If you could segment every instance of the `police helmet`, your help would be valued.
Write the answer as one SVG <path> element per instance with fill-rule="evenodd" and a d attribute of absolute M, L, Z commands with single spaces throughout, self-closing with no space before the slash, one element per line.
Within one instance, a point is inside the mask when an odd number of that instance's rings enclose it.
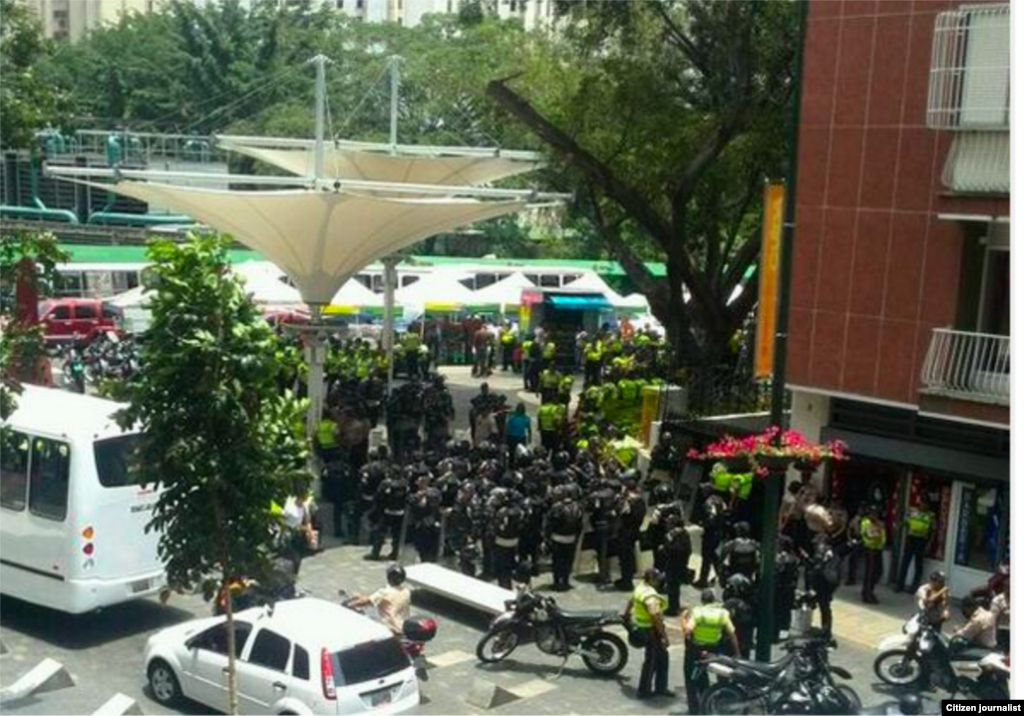
<path fill-rule="evenodd" d="M 653 493 L 654 501 L 659 504 L 671 502 L 673 498 L 673 492 L 671 486 L 662 482 L 654 488 Z"/>
<path fill-rule="evenodd" d="M 566 469 L 571 463 L 570 457 L 567 451 L 561 450 L 554 453 L 552 460 L 552 463 L 555 469 Z"/>
<path fill-rule="evenodd" d="M 912 693 L 908 693 L 901 696 L 899 700 L 899 708 L 901 713 L 910 716 L 916 716 L 922 713 L 923 708 L 921 698 L 917 695 Z"/>
<path fill-rule="evenodd" d="M 747 538 L 750 536 L 750 532 L 751 528 L 749 523 L 741 521 L 742 522 L 738 522 L 734 525 L 735 535 L 738 538 Z"/>
<path fill-rule="evenodd" d="M 741 597 L 749 596 L 753 586 L 751 581 L 745 574 L 735 574 L 726 579 L 725 588 L 732 596 Z"/>

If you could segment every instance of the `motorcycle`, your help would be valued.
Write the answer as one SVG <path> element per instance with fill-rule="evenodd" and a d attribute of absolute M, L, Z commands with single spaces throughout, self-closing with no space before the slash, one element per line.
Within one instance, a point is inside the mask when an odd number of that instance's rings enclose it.
<path fill-rule="evenodd" d="M 426 644 L 436 636 L 437 624 L 434 619 L 427 617 L 411 617 L 402 623 L 402 634 L 398 641 L 404 653 L 408 656 L 414 667 L 418 679 L 422 681 L 429 681 L 429 675 L 425 656 Z M 350 596 L 345 590 L 338 590 L 342 606 L 365 615 L 367 611 L 353 605 L 354 597 Z"/>
<path fill-rule="evenodd" d="M 86 375 L 85 363 L 79 350 L 73 346 L 66 346 L 62 352 L 62 372 L 64 385 L 72 387 L 78 393 L 85 393 Z"/>
<path fill-rule="evenodd" d="M 846 680 L 853 679 L 849 671 L 829 663 L 830 640 L 813 632 L 809 636 L 792 638 L 783 647 L 787 653 L 777 661 L 766 663 L 718 655 L 708 655 L 701 665 L 718 678 L 718 682 L 707 690 L 701 700 L 702 713 L 715 714 L 858 714 L 862 707 L 860 698 L 849 685 L 837 683 L 836 676 Z"/>
<path fill-rule="evenodd" d="M 263 582 L 252 579 L 242 578 L 231 581 L 226 591 L 222 590 L 214 602 L 213 613 L 218 616 L 225 613 L 228 599 L 231 598 L 232 610 L 236 612 L 257 606 L 272 605 L 276 602 L 299 598 L 306 594 L 296 586 L 297 573 L 292 562 L 284 558 L 276 558 L 273 563 L 272 568 L 267 580 Z"/>
<path fill-rule="evenodd" d="M 939 687 L 954 696 L 958 693 L 972 694 L 981 699 L 1009 698 L 1005 696 L 986 696 L 981 694 L 1000 693 L 1000 681 L 1007 681 L 997 667 L 1002 655 L 991 650 L 959 643 L 961 639 L 951 638 L 941 633 L 941 629 L 927 622 L 918 613 L 903 626 L 903 633 L 885 638 L 879 646 L 874 668 L 876 676 L 884 683 L 895 686 Z"/>
<path fill-rule="evenodd" d="M 562 657 L 563 663 L 572 655 L 579 655 L 589 670 L 603 676 L 611 676 L 621 672 L 628 662 L 628 648 L 620 637 L 607 631 L 605 627 L 625 625 L 620 613 L 595 611 L 573 612 L 561 610 L 553 598 L 540 595 L 529 589 L 523 589 L 515 599 L 504 602 L 506 611 L 494 618 L 476 648 L 477 658 L 484 663 L 497 663 L 509 657 L 521 643 L 531 639 L 543 653 Z"/>

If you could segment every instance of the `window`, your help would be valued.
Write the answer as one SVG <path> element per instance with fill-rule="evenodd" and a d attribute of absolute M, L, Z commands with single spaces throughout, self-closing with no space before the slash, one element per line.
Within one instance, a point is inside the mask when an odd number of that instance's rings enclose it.
<path fill-rule="evenodd" d="M 421 277 L 414 275 L 410 275 L 408 276 L 403 276 L 401 279 L 401 286 L 404 287 L 411 285 L 419 281 Z"/>
<path fill-rule="evenodd" d="M 99 481 L 103 487 L 112 488 L 146 484 L 140 465 L 139 451 L 141 438 L 137 435 L 121 437 L 98 441 L 94 444 L 94 453 Z"/>
<path fill-rule="evenodd" d="M 63 522 L 67 513 L 70 454 L 70 447 L 65 443 L 43 438 L 33 438 L 32 443 L 32 456 L 30 470 L 29 509 L 32 514 Z"/>
<path fill-rule="evenodd" d="M 84 288 L 84 281 L 81 273 L 62 273 L 58 275 L 56 286 L 57 295 L 77 297 L 82 295 Z"/>
<path fill-rule="evenodd" d="M 336 685 L 356 684 L 386 677 L 408 668 L 410 664 L 409 658 L 402 649 L 397 639 L 392 638 L 380 641 L 367 642 L 334 654 L 335 666 L 334 672 Z"/>
<path fill-rule="evenodd" d="M 963 484 L 957 528 L 955 559 L 957 565 L 992 572 L 998 567 L 1006 544 L 1006 531 L 1003 527 L 1003 523 L 1008 515 L 1006 492 L 1001 488 L 970 484 Z"/>
<path fill-rule="evenodd" d="M 500 277 L 494 274 L 476 274 L 476 290 L 492 285 L 498 281 Z"/>
<path fill-rule="evenodd" d="M 356 8 L 359 9 L 363 9 L 364 5 L 364 0 L 356 0 Z"/>
<path fill-rule="evenodd" d="M 9 509 L 21 511 L 25 509 L 28 480 L 29 448 L 29 437 L 22 433 L 13 431 L 3 433 L 0 451 L 0 505 Z"/>
<path fill-rule="evenodd" d="M 189 646 L 227 656 L 228 650 L 226 622 L 222 622 L 202 633 L 193 639 Z M 250 623 L 236 620 L 234 624 L 235 634 L 235 656 L 240 657 L 252 628 Z"/>
<path fill-rule="evenodd" d="M 78 319 L 94 319 L 98 317 L 98 312 L 96 306 L 92 304 L 80 304 L 75 307 L 75 317 Z"/>
<path fill-rule="evenodd" d="M 309 659 L 308 652 L 302 647 L 296 644 L 294 652 L 292 670 L 292 675 L 297 678 L 307 680 L 310 678 L 309 665 Z"/>
<path fill-rule="evenodd" d="M 55 320 L 67 320 L 71 318 L 71 314 L 70 307 L 66 305 L 57 305 L 49 315 L 48 317 Z"/>
<path fill-rule="evenodd" d="M 336 8 L 340 10 L 344 10 L 344 0 L 336 0 Z"/>
<path fill-rule="evenodd" d="M 257 635 L 251 652 L 248 659 L 249 663 L 284 672 L 291 649 L 291 641 L 267 629 L 262 629 Z"/>
<path fill-rule="evenodd" d="M 100 305 L 101 307 L 103 318 L 120 319 L 124 316 L 122 312 L 118 307 L 105 303 Z"/>
<path fill-rule="evenodd" d="M 560 275 L 546 275 L 540 275 L 540 287 L 560 287 L 561 285 Z"/>
<path fill-rule="evenodd" d="M 524 274 L 524 277 L 536 286 L 536 285 L 540 285 L 540 279 L 539 275 L 535 274 Z"/>

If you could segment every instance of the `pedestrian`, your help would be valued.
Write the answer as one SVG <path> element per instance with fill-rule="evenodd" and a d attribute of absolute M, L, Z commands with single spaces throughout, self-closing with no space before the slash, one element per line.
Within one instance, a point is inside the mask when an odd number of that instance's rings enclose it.
<path fill-rule="evenodd" d="M 733 574 L 727 580 L 722 592 L 723 605 L 728 612 L 735 631 L 740 657 L 749 659 L 753 648 L 755 637 L 757 605 L 752 580 L 742 574 Z"/>
<path fill-rule="evenodd" d="M 922 503 L 910 509 L 904 521 L 906 529 L 906 535 L 897 583 L 893 589 L 898 593 L 905 589 L 912 592 L 916 591 L 921 582 L 926 552 L 935 532 L 936 518 L 934 507 L 930 504 L 922 501 Z M 911 585 L 906 585 L 906 579 L 912 560 L 914 564 L 914 576 Z"/>
<path fill-rule="evenodd" d="M 740 649 L 735 630 L 728 611 L 717 602 L 715 593 L 710 587 L 701 591 L 701 605 L 685 612 L 682 617 L 682 626 L 685 638 L 684 677 L 689 713 L 696 714 L 701 713 L 700 706 L 701 697 L 710 684 L 707 672 L 700 662 L 705 655 L 723 652 L 726 639 L 730 642 L 734 656 L 739 656 Z"/>
<path fill-rule="evenodd" d="M 530 446 L 532 442 L 532 425 L 531 420 L 526 411 L 526 404 L 520 401 L 516 406 L 515 411 L 511 417 L 506 421 L 506 443 L 509 455 L 513 456 L 518 445 Z"/>
<path fill-rule="evenodd" d="M 991 601 L 990 609 L 992 613 L 996 615 L 997 623 L 997 643 L 999 650 L 1008 655 L 1010 651 L 1010 581 L 1006 580 L 1000 585 Z"/>
<path fill-rule="evenodd" d="M 663 613 L 668 599 L 659 592 L 665 576 L 654 567 L 645 571 L 643 582 L 635 588 L 632 598 L 628 604 L 624 616 L 638 635 L 636 640 L 643 644 L 644 656 L 636 698 L 646 699 L 656 696 L 674 697 L 675 693 L 668 689 L 669 658 L 668 648 L 669 642 Z"/>
<path fill-rule="evenodd" d="M 864 580 L 861 593 L 862 601 L 867 604 L 875 604 L 879 603 L 874 591 L 881 576 L 882 566 L 882 555 L 886 545 L 887 537 L 885 525 L 882 521 L 879 508 L 875 507 L 870 509 L 867 515 L 861 519 L 860 526 L 861 545 L 863 549 L 864 565 Z"/>

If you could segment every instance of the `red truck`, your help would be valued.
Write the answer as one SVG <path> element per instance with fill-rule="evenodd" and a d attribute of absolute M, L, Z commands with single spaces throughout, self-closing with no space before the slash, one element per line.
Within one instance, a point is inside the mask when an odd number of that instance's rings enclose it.
<path fill-rule="evenodd" d="M 91 342 L 97 335 L 110 331 L 121 333 L 123 316 L 121 310 L 98 299 L 72 298 L 44 300 L 40 305 L 40 320 L 44 326 L 44 335 L 47 342 L 62 342 L 66 341 Z"/>

